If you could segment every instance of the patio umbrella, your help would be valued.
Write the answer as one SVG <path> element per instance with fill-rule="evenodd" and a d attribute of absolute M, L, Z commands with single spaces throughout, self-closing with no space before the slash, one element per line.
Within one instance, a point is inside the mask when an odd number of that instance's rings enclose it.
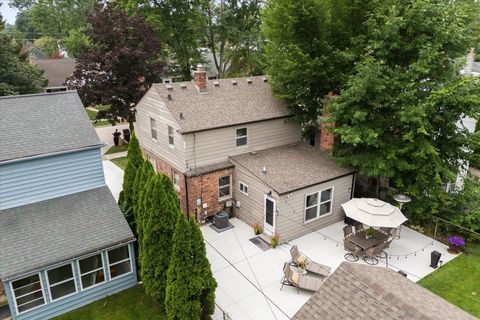
<path fill-rule="evenodd" d="M 399 208 L 388 203 L 374 198 L 354 198 L 342 205 L 342 206 L 347 216 L 371 227 L 382 227 L 397 228 L 403 223 L 408 220 L 402 213 Z"/>

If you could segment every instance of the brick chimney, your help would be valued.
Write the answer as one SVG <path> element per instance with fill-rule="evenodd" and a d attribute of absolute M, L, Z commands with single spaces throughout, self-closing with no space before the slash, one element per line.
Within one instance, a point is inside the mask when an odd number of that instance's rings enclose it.
<path fill-rule="evenodd" d="M 205 70 L 201 64 L 199 64 L 194 72 L 194 76 L 193 80 L 197 89 L 200 93 L 207 92 L 207 78 Z"/>
<path fill-rule="evenodd" d="M 335 128 L 335 123 L 327 123 L 323 121 L 321 122 L 320 143 L 320 149 L 323 151 L 331 151 L 333 147 L 334 143 L 334 134 L 329 130 Z M 323 107 L 322 117 L 328 117 L 329 113 L 328 112 L 328 108 L 331 100 L 337 96 L 334 92 L 329 92 L 329 94 L 324 98 Z"/>

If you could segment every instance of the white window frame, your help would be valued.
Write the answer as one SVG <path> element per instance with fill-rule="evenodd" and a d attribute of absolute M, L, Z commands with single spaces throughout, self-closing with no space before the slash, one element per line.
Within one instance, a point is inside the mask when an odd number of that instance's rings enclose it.
<path fill-rule="evenodd" d="M 246 184 L 240 181 L 239 182 L 239 191 L 245 195 L 249 196 L 248 195 L 248 192 L 249 186 Z M 245 190 L 246 188 L 246 192 Z"/>
<path fill-rule="evenodd" d="M 242 127 L 240 128 L 236 128 L 235 131 L 235 147 L 238 148 L 244 148 L 248 147 L 248 128 L 246 127 Z M 239 139 L 243 139 L 241 138 L 246 138 L 246 144 L 238 146 L 237 142 L 238 142 Z M 239 136 L 238 137 L 238 133 L 237 135 L 238 130 L 243 130 L 241 129 L 245 129 L 246 133 L 245 135 Z"/>
<path fill-rule="evenodd" d="M 127 243 L 126 246 L 127 246 L 129 254 L 129 258 L 125 259 L 115 262 L 112 266 L 119 264 L 128 260 L 130 264 L 130 272 L 125 273 L 121 275 L 117 276 L 113 278 L 112 277 L 110 273 L 110 269 L 111 265 L 110 264 L 108 252 L 115 249 L 125 246 L 125 245 L 120 245 L 109 249 L 105 251 L 106 255 L 108 270 L 109 281 L 115 280 L 129 275 L 133 273 L 132 255 L 130 243 Z"/>
<path fill-rule="evenodd" d="M 47 301 L 41 275 L 39 271 L 38 273 L 36 273 L 13 280 L 10 281 L 10 289 L 12 294 L 14 307 L 17 315 L 25 314 L 26 313 L 36 309 L 40 307 L 42 307 L 47 304 Z M 18 297 L 16 297 L 13 286 L 13 282 L 29 277 L 34 275 L 38 275 L 39 279 L 40 286 L 40 290 L 42 293 L 42 297 L 44 301 L 44 303 L 24 311 L 20 312 L 19 311 L 17 303 L 17 299 L 29 294 L 32 294 L 32 292 L 29 293 Z M 33 300 L 33 301 L 37 300 L 41 299 L 40 298 Z M 33 302 L 31 301 L 29 303 Z M 36 292 L 39 290 L 35 291 Z"/>
<path fill-rule="evenodd" d="M 150 120 L 150 129 L 151 137 L 153 141 L 157 142 L 158 138 L 158 135 L 156 119 L 150 116 L 149 118 Z M 153 126 L 152 123 L 152 119 L 153 121 Z M 155 138 L 154 135 L 154 131 L 155 133 Z"/>
<path fill-rule="evenodd" d="M 172 182 L 174 186 L 177 191 L 180 191 L 180 173 L 179 173 L 174 169 L 172 167 Z M 178 176 L 178 180 L 177 181 L 176 176 Z"/>
<path fill-rule="evenodd" d="M 172 126 L 168 125 L 167 126 L 167 138 L 168 144 L 170 148 L 174 149 L 175 145 L 175 130 Z M 172 142 L 170 140 L 171 138 Z"/>
<path fill-rule="evenodd" d="M 76 260 L 78 271 L 79 276 L 79 280 L 81 291 L 89 290 L 90 289 L 103 284 L 107 282 L 105 267 L 103 256 L 102 252 L 98 252 L 87 256 L 85 256 Z M 80 266 L 80 260 L 83 260 L 97 255 L 100 254 L 101 261 L 102 263 L 102 267 L 82 274 Z M 104 281 L 93 285 L 83 289 L 82 276 L 90 274 L 100 270 L 102 270 L 104 274 Z"/>
<path fill-rule="evenodd" d="M 156 159 L 152 156 L 149 154 L 147 154 L 147 158 L 148 160 L 151 164 L 153 168 L 155 173 L 157 173 Z"/>
<path fill-rule="evenodd" d="M 45 270 L 44 272 L 46 279 L 50 301 L 51 302 L 53 302 L 58 301 L 71 296 L 78 293 L 78 288 L 77 284 L 76 277 L 75 269 L 73 265 L 73 260 L 72 262 L 64 264 L 57 265 L 51 268 Z M 72 278 L 66 279 L 52 285 L 50 283 L 48 275 L 48 271 L 59 268 L 64 266 L 69 264 L 72 270 Z M 65 283 L 72 280 L 74 281 L 75 290 L 76 291 L 69 294 L 56 299 L 53 299 L 51 292 L 51 287 L 54 286 Z"/>
<path fill-rule="evenodd" d="M 315 192 L 309 193 L 305 195 L 304 204 L 304 223 L 306 224 L 332 214 L 333 212 L 333 206 L 334 190 L 334 186 L 332 186 Z M 311 208 L 317 206 L 316 215 L 316 217 L 309 220 L 306 220 L 306 215 L 307 209 Z M 318 198 L 318 204 L 307 207 L 307 197 L 316 194 L 317 194 Z M 330 210 L 329 212 L 322 215 L 320 215 L 320 209 L 321 205 L 326 203 L 330 201 Z M 323 191 L 329 190 L 330 188 L 331 190 L 331 198 L 328 200 L 322 202 L 321 199 L 321 195 Z"/>
<path fill-rule="evenodd" d="M 227 200 L 232 198 L 232 176 L 230 175 L 226 175 L 224 176 L 220 176 L 217 181 L 218 181 L 218 190 L 219 201 Z M 228 183 L 229 189 L 229 194 L 225 196 L 221 197 L 220 196 L 220 188 L 222 187 L 226 187 L 226 185 L 222 186 L 220 186 L 220 179 L 225 177 L 229 177 L 229 185 Z"/>

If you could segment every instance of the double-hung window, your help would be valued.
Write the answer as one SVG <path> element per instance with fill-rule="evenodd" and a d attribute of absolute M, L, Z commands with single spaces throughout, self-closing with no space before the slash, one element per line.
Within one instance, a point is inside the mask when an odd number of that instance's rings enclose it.
<path fill-rule="evenodd" d="M 128 244 L 124 246 L 120 247 L 108 251 L 108 259 L 110 275 L 111 279 L 113 279 L 117 277 L 131 272 L 132 270 L 130 255 Z"/>
<path fill-rule="evenodd" d="M 219 197 L 220 200 L 230 198 L 231 194 L 230 189 L 230 175 L 229 175 L 227 176 L 226 176 L 219 178 L 219 187 L 218 191 Z"/>
<path fill-rule="evenodd" d="M 14 298 L 18 313 L 22 313 L 23 312 L 41 305 L 45 304 L 45 301 L 39 273 L 11 282 L 12 289 Z"/>
<path fill-rule="evenodd" d="M 105 276 L 102 258 L 101 254 L 97 254 L 80 260 L 79 259 L 78 264 L 80 272 L 81 284 L 81 288 L 84 289 L 94 286 L 101 283 L 105 281 Z"/>
<path fill-rule="evenodd" d="M 248 186 L 242 182 L 239 182 L 239 188 L 240 192 L 241 192 L 246 195 L 248 195 Z"/>
<path fill-rule="evenodd" d="M 236 129 L 236 147 L 240 147 L 247 146 L 248 144 L 247 132 L 247 128 L 238 128 L 240 129 Z"/>
<path fill-rule="evenodd" d="M 154 118 L 150 118 L 151 135 L 152 139 L 157 140 L 157 136 L 156 121 Z"/>
<path fill-rule="evenodd" d="M 168 142 L 169 146 L 173 148 L 174 146 L 174 131 L 173 127 L 169 126 L 168 127 Z"/>
<path fill-rule="evenodd" d="M 47 271 L 47 277 L 51 300 L 54 301 L 61 298 L 72 294 L 77 292 L 74 275 L 72 262 L 64 265 L 51 269 Z"/>
<path fill-rule="evenodd" d="M 305 201 L 305 222 L 310 221 L 327 214 L 331 213 L 332 207 L 333 188 L 329 188 L 324 190 L 307 195 Z"/>
<path fill-rule="evenodd" d="M 180 174 L 174 169 L 172 169 L 172 181 L 175 188 L 175 189 L 180 190 Z"/>

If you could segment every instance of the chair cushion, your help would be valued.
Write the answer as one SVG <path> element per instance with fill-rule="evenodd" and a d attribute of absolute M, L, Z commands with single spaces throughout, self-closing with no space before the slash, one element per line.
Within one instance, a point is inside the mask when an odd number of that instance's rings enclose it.
<path fill-rule="evenodd" d="M 292 282 L 297 285 L 299 284 L 300 276 L 301 275 L 295 272 L 294 271 L 291 277 Z"/>
<path fill-rule="evenodd" d="M 305 266 L 306 259 L 303 255 L 299 255 L 297 258 L 297 263 L 299 264 L 303 263 Z"/>

